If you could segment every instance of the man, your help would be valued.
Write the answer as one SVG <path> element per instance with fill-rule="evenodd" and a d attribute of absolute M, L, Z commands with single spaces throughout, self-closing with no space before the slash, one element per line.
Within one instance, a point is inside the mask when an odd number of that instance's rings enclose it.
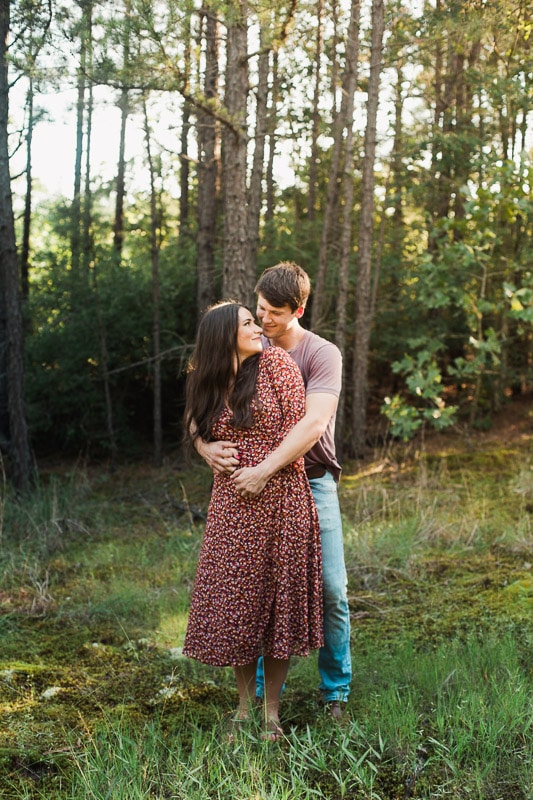
<path fill-rule="evenodd" d="M 230 472 L 238 491 L 246 498 L 260 493 L 270 478 L 286 465 L 304 455 L 306 470 L 318 511 L 321 533 L 323 568 L 324 621 L 324 645 L 319 651 L 318 666 L 321 679 L 319 688 L 324 704 L 335 719 L 340 719 L 349 695 L 351 678 L 350 625 L 342 533 L 342 525 L 337 490 L 341 469 L 336 457 L 334 438 L 336 412 L 342 383 L 342 360 L 340 351 L 334 344 L 303 328 L 299 321 L 304 313 L 310 290 L 309 276 L 302 268 L 292 262 L 283 262 L 264 271 L 256 286 L 257 300 L 257 316 L 263 328 L 264 346 L 275 345 L 288 351 L 301 370 L 306 388 L 306 414 L 288 434 L 279 447 L 262 462 L 254 467 L 239 468 L 238 453 L 232 442 L 197 442 L 197 451 L 214 470 Z M 262 693 L 261 677 L 258 673 L 258 696 Z"/>

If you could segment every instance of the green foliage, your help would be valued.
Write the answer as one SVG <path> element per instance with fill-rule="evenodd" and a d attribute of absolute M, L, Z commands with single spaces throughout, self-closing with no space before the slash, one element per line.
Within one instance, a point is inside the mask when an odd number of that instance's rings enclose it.
<path fill-rule="evenodd" d="M 386 397 L 381 411 L 390 422 L 392 435 L 406 441 L 412 438 L 423 425 L 439 430 L 445 429 L 454 422 L 457 406 L 447 406 L 442 396 L 442 375 L 435 357 L 439 345 L 435 345 L 431 348 L 418 350 L 414 355 L 406 354 L 403 359 L 392 364 L 393 372 L 404 376 L 409 395 L 405 398 L 398 394 L 392 397 Z M 411 342 L 414 349 L 421 344 L 415 340 Z"/>
<path fill-rule="evenodd" d="M 495 162 L 485 166 L 483 184 L 465 186 L 461 191 L 464 214 L 456 217 L 441 217 L 430 232 L 434 247 L 415 258 L 411 273 L 398 274 L 405 282 L 405 291 L 400 293 L 402 313 L 414 322 L 417 337 L 421 339 L 421 328 L 425 328 L 427 342 L 439 341 L 440 371 L 446 365 L 448 376 L 454 379 L 457 399 L 462 407 L 470 406 L 471 416 L 475 416 L 477 406 L 497 407 L 501 400 L 503 387 L 520 383 L 528 372 L 526 343 L 531 329 L 531 274 L 528 251 L 533 219 L 533 207 L 529 194 L 531 175 L 519 165 Z M 421 422 L 398 399 L 389 405 L 391 413 L 410 435 Z M 405 361 L 399 371 L 416 373 L 416 368 Z M 429 372 L 425 379 L 432 381 Z"/>
<path fill-rule="evenodd" d="M 461 412 L 494 411 L 507 393 L 520 391 L 531 382 L 530 350 L 533 295 L 531 271 L 532 212 L 530 155 L 527 151 L 531 104 L 528 79 L 530 24 L 520 9 L 491 0 L 481 5 L 445 3 L 423 12 L 393 3 L 388 9 L 381 101 L 385 112 L 380 124 L 376 170 L 373 265 L 379 277 L 369 368 L 373 396 L 393 398 L 386 405 L 396 435 L 409 437 L 424 426 L 447 425 L 449 409 L 438 406 L 441 393 L 430 372 L 440 373 Z M 54 205 L 32 198 L 30 302 L 27 310 L 28 402 L 33 442 L 39 451 L 66 448 L 104 453 L 109 449 L 104 391 L 101 334 L 105 332 L 115 433 L 121 447 L 150 433 L 153 378 L 151 300 L 150 205 L 145 158 L 140 152 L 126 166 L 124 245 L 121 265 L 112 246 L 114 179 L 105 184 L 99 179 L 95 153 L 102 123 L 107 126 L 128 94 L 127 148 L 142 126 L 142 101 L 146 98 L 156 164 L 162 289 L 163 417 L 172 439 L 181 414 L 181 371 L 183 355 L 195 334 L 195 208 L 197 196 L 195 125 L 189 129 L 190 151 L 180 154 L 180 128 L 187 102 L 215 111 L 223 131 L 226 112 L 223 96 L 204 98 L 204 16 L 191 1 L 158 5 L 146 0 L 118 7 L 105 1 L 91 8 L 92 24 L 88 30 L 88 6 L 58 7 L 50 20 L 48 5 L 28 1 L 13 6 L 10 64 L 23 73 L 13 76 L 12 132 L 25 130 L 23 95 L 31 73 L 38 117 L 52 84 L 60 90 L 77 84 L 79 66 L 71 56 L 90 44 L 90 79 L 93 92 L 94 162 L 90 168 L 90 275 L 72 276 L 70 260 L 71 210 L 68 198 Z M 335 18 L 318 27 L 314 4 L 249 5 L 247 22 L 275 52 L 276 80 L 268 76 L 276 97 L 270 96 L 265 155 L 275 151 L 274 183 L 287 159 L 295 185 L 274 186 L 274 217 L 261 221 L 257 271 L 285 259 L 298 261 L 314 278 L 322 234 L 324 204 L 331 175 L 333 121 L 340 106 L 349 6 L 335 7 Z M 362 15 L 354 124 L 354 195 L 347 327 L 353 326 L 357 273 L 361 173 L 370 36 L 369 15 Z M 339 234 L 344 201 L 340 193 L 336 221 L 329 245 L 323 333 L 334 338 L 338 286 Z M 413 338 L 442 344 L 431 365 L 402 363 Z M 12 184 L 17 210 L 24 209 L 24 148 L 16 145 L 13 136 Z M 189 171 L 187 235 L 178 235 L 179 169 L 186 159 Z M 258 52 L 250 53 L 248 142 L 252 153 Z M 225 208 L 219 203 L 214 247 L 217 295 L 220 290 Z M 308 215 L 311 132 L 317 132 L 315 217 Z M 243 10 L 231 3 L 218 3 L 212 9 L 226 23 Z M 413 376 L 416 391 L 396 392 L 395 375 Z M 317 109 L 312 104 L 317 76 L 321 82 Z M 75 128 L 75 102 L 64 120 Z M 352 388 L 348 369 L 345 385 L 348 408 Z M 352 342 L 348 343 L 345 364 L 352 364 Z M 33 142 L 38 143 L 42 125 L 35 124 Z M 415 393 L 427 381 L 427 398 Z M 44 34 L 49 50 L 37 51 Z M 97 271 L 98 303 L 92 282 Z M 316 57 L 320 29 L 323 49 Z M 439 64 L 444 49 L 450 56 Z"/>
<path fill-rule="evenodd" d="M 48 249 L 36 254 L 33 268 L 35 277 L 27 310 L 33 333 L 27 340 L 27 390 L 29 419 L 33 440 L 38 449 L 65 448 L 72 450 L 91 448 L 104 453 L 109 446 L 104 389 L 104 368 L 109 374 L 115 433 L 119 444 L 131 442 L 134 432 L 148 435 L 151 429 L 153 368 L 152 321 L 153 311 L 151 266 L 148 253 L 137 245 L 132 247 L 136 259 L 118 266 L 109 247 L 102 243 L 97 246 L 95 260 L 90 274 L 74 279 L 63 246 L 63 230 L 51 230 L 46 240 Z M 193 251 L 181 250 L 178 257 L 172 241 L 160 253 L 161 333 L 163 399 L 166 424 L 176 423 L 180 416 L 179 388 L 195 318 Z M 103 363 L 102 334 L 105 338 L 107 365 Z M 142 233 L 132 233 L 133 241 Z"/>
<path fill-rule="evenodd" d="M 533 272 L 526 271 L 523 276 L 523 285 L 520 289 L 510 283 L 504 283 L 504 289 L 505 295 L 510 305 L 510 317 L 524 323 L 533 323 Z"/>

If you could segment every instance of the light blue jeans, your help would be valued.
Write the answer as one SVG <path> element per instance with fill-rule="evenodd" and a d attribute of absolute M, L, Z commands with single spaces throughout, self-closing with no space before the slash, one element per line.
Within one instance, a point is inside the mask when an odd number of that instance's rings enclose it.
<path fill-rule="evenodd" d="M 322 551 L 323 581 L 324 646 L 319 650 L 318 665 L 321 680 L 319 686 L 323 701 L 328 702 L 335 700 L 346 701 L 349 695 L 352 675 L 350 645 L 350 619 L 347 594 L 347 577 L 344 556 L 342 523 L 336 483 L 331 473 L 327 472 L 323 477 L 310 479 L 310 485 L 317 508 L 320 526 Z M 256 678 L 256 694 L 261 698 L 264 693 L 264 680 L 262 660 L 260 658 Z"/>

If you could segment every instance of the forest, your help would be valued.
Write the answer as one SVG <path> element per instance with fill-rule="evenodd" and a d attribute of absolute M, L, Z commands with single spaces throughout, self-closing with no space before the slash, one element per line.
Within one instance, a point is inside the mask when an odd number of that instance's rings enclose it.
<path fill-rule="evenodd" d="M 533 305 L 532 94 L 531 8 L 526 0 L 371 0 L 278 0 L 274 3 L 200 0 L 1 0 L 0 53 L 0 442 L 8 477 L 19 490 L 30 486 L 38 457 L 58 453 L 116 460 L 146 449 L 160 466 L 166 447 L 180 447 L 184 373 L 200 313 L 215 299 L 234 297 L 254 308 L 254 282 L 264 268 L 289 259 L 308 270 L 314 287 L 304 323 L 336 343 L 344 354 L 344 390 L 336 427 L 341 456 L 359 459 L 377 440 L 404 440 L 455 425 L 486 429 L 506 402 L 531 390 Z M 34 155 L 43 129 L 68 125 L 72 135 L 72 172 L 66 193 L 46 192 Z M 107 138 L 105 172 L 93 142 Z M 56 119 L 52 99 L 71 97 Z"/>
<path fill-rule="evenodd" d="M 0 797 L 10 800 L 530 800 L 533 796 L 533 542 L 533 392 L 533 16 L 528 0 L 0 0 Z M 213 475 L 199 456 L 187 461 L 181 448 L 185 374 L 201 313 L 215 300 L 233 297 L 255 310 L 255 282 L 264 269 L 282 261 L 298 262 L 311 276 L 312 294 L 301 322 L 340 347 L 345 372 L 335 431 L 343 472 L 339 486 L 350 609 L 353 686 L 343 721 L 335 723 L 318 704 L 318 655 L 292 659 L 282 704 L 283 740 L 264 741 L 258 720 L 231 741 L 224 726 L 237 698 L 233 673 L 185 658 L 182 649 Z"/>

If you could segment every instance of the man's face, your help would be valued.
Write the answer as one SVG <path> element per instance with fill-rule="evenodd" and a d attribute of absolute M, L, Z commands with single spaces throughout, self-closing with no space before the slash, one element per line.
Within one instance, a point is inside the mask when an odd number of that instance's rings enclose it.
<path fill-rule="evenodd" d="M 263 329 L 264 334 L 269 340 L 274 340 L 284 335 L 293 325 L 297 324 L 297 320 L 302 316 L 304 309 L 300 308 L 293 312 L 288 304 L 281 307 L 277 307 L 270 305 L 260 292 L 258 295 L 256 315 Z"/>

